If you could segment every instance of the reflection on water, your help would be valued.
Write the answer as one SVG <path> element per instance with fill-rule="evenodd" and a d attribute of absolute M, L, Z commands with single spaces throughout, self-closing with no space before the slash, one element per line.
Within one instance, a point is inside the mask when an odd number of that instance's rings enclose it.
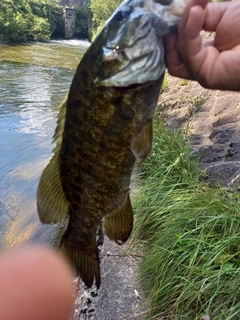
<path fill-rule="evenodd" d="M 51 155 L 53 147 L 52 142 L 52 136 L 55 130 L 58 107 L 68 90 L 74 73 L 74 69 L 87 47 L 86 43 L 80 46 L 75 43 L 70 45 L 66 43 L 52 42 L 54 43 L 17 46 L 0 45 L 0 177 L 0 248 L 11 246 L 17 243 L 25 242 L 25 240 L 52 244 L 57 231 L 57 226 L 42 226 L 38 219 L 36 209 L 36 192 L 39 178 L 44 167 L 47 163 Z M 61 54 L 61 60 L 57 62 L 56 58 Z M 55 63 L 49 67 L 53 58 Z M 70 61 L 74 55 L 74 60 Z"/>
<path fill-rule="evenodd" d="M 41 65 L 53 67 L 60 67 L 70 69 L 75 69 L 80 59 L 88 47 L 90 42 L 78 40 L 70 40 L 68 43 L 66 39 L 62 41 L 53 41 L 46 43 L 28 43 L 20 45 L 13 44 L 9 45 L 0 44 L 0 59 L 3 60 L 31 64 Z"/>

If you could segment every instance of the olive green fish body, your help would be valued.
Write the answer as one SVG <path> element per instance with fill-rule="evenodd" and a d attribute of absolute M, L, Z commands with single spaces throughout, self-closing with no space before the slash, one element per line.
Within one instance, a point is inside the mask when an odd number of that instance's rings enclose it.
<path fill-rule="evenodd" d="M 43 172 L 38 186 L 37 203 L 40 220 L 45 223 L 55 223 L 69 217 L 67 229 L 62 238 L 60 249 L 76 267 L 80 276 L 87 286 L 91 287 L 95 279 L 98 288 L 100 284 L 100 272 L 96 236 L 98 228 L 102 220 L 106 235 L 119 244 L 125 243 L 131 233 L 133 224 L 133 216 L 129 194 L 129 188 L 132 171 L 136 160 L 141 161 L 146 158 L 151 148 L 152 138 L 152 121 L 165 71 L 162 37 L 172 32 L 179 22 L 179 10 L 175 10 L 183 0 L 173 0 L 169 6 L 154 0 L 126 0 L 115 12 L 81 60 L 75 75 L 66 101 L 62 105 L 54 138 L 56 145 L 53 157 Z"/>
<path fill-rule="evenodd" d="M 62 242 L 70 252 L 78 251 L 97 259 L 96 240 L 97 229 L 103 217 L 117 210 L 125 204 L 126 218 L 120 215 L 119 219 L 123 219 L 124 231 L 117 221 L 117 227 L 105 225 L 105 231 L 110 238 L 121 244 L 126 241 L 131 232 L 133 222 L 131 206 L 129 198 L 129 187 L 131 175 L 136 158 L 131 150 L 131 142 L 141 136 L 143 130 L 152 118 L 160 88 L 162 80 L 157 81 L 134 89 L 95 88 L 94 84 L 88 83 L 89 92 L 87 100 L 82 104 L 86 97 L 84 93 L 82 98 L 79 94 L 77 100 L 67 102 L 66 123 L 59 158 L 60 171 L 63 190 L 67 200 L 71 204 L 69 214 L 69 225 Z M 151 130 L 145 138 L 143 150 L 143 154 L 139 156 L 144 158 L 150 149 L 151 139 L 152 134 Z M 84 274 L 84 265 L 79 270 L 87 285 L 89 281 Z M 148 103 L 154 96 L 155 101 Z M 79 73 L 83 72 L 80 64 Z M 77 96 L 73 91 L 71 97 Z M 149 103 L 149 110 L 145 109 Z M 89 88 L 92 84 L 92 89 Z"/>

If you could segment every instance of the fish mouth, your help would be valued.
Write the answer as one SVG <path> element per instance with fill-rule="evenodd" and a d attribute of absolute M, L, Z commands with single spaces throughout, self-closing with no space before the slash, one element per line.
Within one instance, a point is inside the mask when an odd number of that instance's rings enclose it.
<path fill-rule="evenodd" d="M 105 79 L 100 79 L 98 76 L 95 80 L 96 85 L 108 87 L 125 87 L 141 85 L 147 82 L 157 80 L 165 72 L 164 53 L 162 40 L 158 39 L 153 29 L 151 29 L 146 38 L 139 39 L 131 46 L 121 50 L 117 48 L 103 48 L 103 54 L 102 59 L 107 66 L 109 63 L 109 70 L 111 70 L 110 65 L 114 64 L 117 68 L 112 68 L 112 72 L 110 72 Z"/>
<path fill-rule="evenodd" d="M 114 87 L 126 87 L 138 84 L 143 84 L 150 81 L 156 81 L 165 73 L 164 49 L 162 40 L 165 35 L 176 32 L 180 17 L 185 7 L 187 0 L 126 0 L 117 10 L 105 27 L 104 34 L 106 40 L 102 50 L 101 63 L 101 67 L 94 81 L 95 86 Z M 167 1 L 171 4 L 164 3 Z"/>

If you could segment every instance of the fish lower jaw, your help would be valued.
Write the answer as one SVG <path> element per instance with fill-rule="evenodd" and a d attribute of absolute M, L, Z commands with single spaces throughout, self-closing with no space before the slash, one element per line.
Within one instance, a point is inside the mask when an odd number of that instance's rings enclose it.
<path fill-rule="evenodd" d="M 98 78 L 94 81 L 97 85 L 101 86 L 110 87 L 129 87 L 133 86 L 142 85 L 150 81 L 155 81 L 159 79 L 163 75 L 165 71 L 165 64 L 163 54 L 163 50 L 158 47 L 154 51 L 150 53 L 132 60 L 131 60 L 127 66 L 115 74 L 106 79 L 102 80 Z"/>

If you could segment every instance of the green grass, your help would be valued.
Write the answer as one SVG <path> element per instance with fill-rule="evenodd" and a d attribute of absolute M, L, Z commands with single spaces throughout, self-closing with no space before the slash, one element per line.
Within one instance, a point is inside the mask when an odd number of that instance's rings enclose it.
<path fill-rule="evenodd" d="M 163 81 L 161 88 L 161 93 L 163 93 L 168 87 L 168 75 L 169 74 L 165 73 Z"/>
<path fill-rule="evenodd" d="M 190 80 L 182 79 L 179 81 L 180 86 L 184 86 L 188 85 L 189 81 Z"/>
<path fill-rule="evenodd" d="M 154 138 L 153 147 L 150 155 L 137 169 L 138 182 L 140 186 L 134 197 L 133 205 L 136 213 L 133 240 L 138 243 L 137 251 L 143 258 L 140 263 L 140 279 L 144 280 L 146 295 L 146 303 L 150 303 L 150 311 L 145 318 L 149 319 L 179 320 L 177 319 L 198 320 L 203 319 L 203 315 L 209 315 L 212 320 L 235 320 L 240 319 L 240 209 L 239 196 L 217 186 L 210 186 L 201 180 L 204 175 L 200 175 L 198 159 L 191 158 L 189 149 L 186 145 L 186 138 L 178 132 L 170 133 L 156 116 L 154 131 Z"/>

